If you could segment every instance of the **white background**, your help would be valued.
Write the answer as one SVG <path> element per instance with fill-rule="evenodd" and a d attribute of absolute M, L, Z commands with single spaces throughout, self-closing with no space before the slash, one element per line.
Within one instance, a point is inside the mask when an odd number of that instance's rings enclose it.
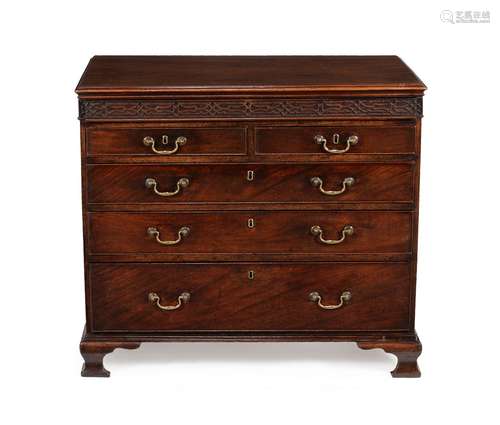
<path fill-rule="evenodd" d="M 422 423 L 423 419 L 437 423 L 498 423 L 498 305 L 500 301 L 498 205 L 499 191 L 499 12 L 496 1 L 413 2 L 249 1 L 88 1 L 26 1 L 2 2 L 0 15 L 1 47 L 0 135 L 1 139 L 1 281 L 1 355 L 2 422 L 8 424 L 27 423 L 215 423 L 219 424 L 296 423 Z M 90 57 L 96 54 L 396 54 L 403 58 L 429 87 L 424 102 L 421 182 L 421 209 L 417 311 L 417 328 L 425 349 L 420 359 L 422 378 L 411 380 L 389 378 L 396 359 L 379 350 L 361 351 L 352 344 L 145 344 L 136 351 L 117 350 L 104 361 L 112 373 L 111 379 L 84 379 L 79 376 L 81 364 L 78 346 L 84 320 L 79 141 L 75 87 Z M 491 24 L 449 24 L 440 21 L 441 10 L 490 10 Z"/>

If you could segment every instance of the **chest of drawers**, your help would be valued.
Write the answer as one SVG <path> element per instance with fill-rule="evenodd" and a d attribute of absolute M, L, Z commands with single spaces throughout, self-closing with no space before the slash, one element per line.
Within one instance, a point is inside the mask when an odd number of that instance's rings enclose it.
<path fill-rule="evenodd" d="M 81 376 L 110 376 L 103 366 L 103 357 L 117 348 L 137 349 L 141 342 L 196 341 L 355 341 L 361 349 L 381 348 L 399 358 L 393 377 L 420 377 L 417 361 L 422 349 L 414 327 L 415 309 L 420 133 L 424 85 L 398 57 L 93 57 L 77 88 L 81 127 L 86 319 L 80 350 L 85 361 Z"/>

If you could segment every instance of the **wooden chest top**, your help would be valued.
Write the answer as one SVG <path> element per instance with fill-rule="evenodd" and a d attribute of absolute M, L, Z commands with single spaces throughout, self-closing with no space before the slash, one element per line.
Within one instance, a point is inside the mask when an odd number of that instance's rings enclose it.
<path fill-rule="evenodd" d="M 422 116 L 422 95 L 426 87 L 398 56 L 231 56 L 95 56 L 91 60 L 76 89 L 80 99 L 79 116 L 83 121 L 163 120 L 322 119 L 347 118 L 418 118 Z"/>
<path fill-rule="evenodd" d="M 76 89 L 81 96 L 99 93 L 121 94 L 126 93 L 189 93 L 202 91 L 227 93 L 279 91 L 284 93 L 307 92 L 331 92 L 348 91 L 421 93 L 426 87 L 407 65 L 398 56 L 95 56 L 90 61 Z"/>

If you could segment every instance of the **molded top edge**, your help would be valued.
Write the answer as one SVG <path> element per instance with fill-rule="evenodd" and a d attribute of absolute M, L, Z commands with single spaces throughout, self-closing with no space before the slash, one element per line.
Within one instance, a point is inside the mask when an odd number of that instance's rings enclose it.
<path fill-rule="evenodd" d="M 94 56 L 90 61 L 76 89 L 77 93 L 82 95 L 101 94 L 189 94 L 218 93 L 222 94 L 255 93 L 303 93 L 354 92 L 358 94 L 365 92 L 411 93 L 422 94 L 426 87 L 408 66 L 398 56 Z"/>

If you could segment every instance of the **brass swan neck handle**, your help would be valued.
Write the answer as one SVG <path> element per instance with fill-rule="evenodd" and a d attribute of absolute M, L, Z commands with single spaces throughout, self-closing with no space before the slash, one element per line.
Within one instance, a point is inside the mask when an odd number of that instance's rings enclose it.
<path fill-rule="evenodd" d="M 336 154 L 340 154 L 348 152 L 352 146 L 357 144 L 359 140 L 358 136 L 354 135 L 349 136 L 346 141 L 346 148 L 342 149 L 329 148 L 327 145 L 329 141 L 322 135 L 316 135 L 313 140 L 318 144 L 322 144 L 323 150 L 329 153 Z M 332 137 L 332 143 L 335 145 L 339 144 L 340 140 L 340 136 L 338 133 L 334 133 Z"/>
<path fill-rule="evenodd" d="M 352 236 L 354 233 L 354 227 L 350 225 L 346 225 L 342 230 L 341 238 L 335 240 L 331 240 L 323 238 L 323 229 L 319 225 L 315 225 L 310 228 L 311 234 L 316 237 L 318 241 L 324 244 L 331 245 L 335 245 L 344 242 L 347 236 Z"/>
<path fill-rule="evenodd" d="M 149 227 L 147 230 L 147 234 L 150 238 L 151 237 L 155 238 L 156 242 L 157 242 L 163 245 L 175 245 L 181 242 L 183 238 L 186 238 L 190 233 L 190 228 L 186 226 L 182 226 L 178 231 L 178 235 L 177 239 L 173 240 L 161 240 L 159 230 L 155 227 Z"/>
<path fill-rule="evenodd" d="M 156 148 L 155 143 L 156 143 L 154 138 L 149 136 L 143 137 L 143 144 L 150 147 L 153 152 L 160 155 L 170 155 L 176 153 L 179 149 L 179 147 L 185 145 L 187 142 L 187 138 L 183 136 L 178 136 L 174 142 L 174 148 L 169 150 L 168 149 L 164 150 L 160 150 Z M 162 144 L 168 144 L 168 136 L 164 135 L 162 137 Z"/>
<path fill-rule="evenodd" d="M 346 192 L 347 188 L 352 187 L 356 180 L 352 177 L 348 177 L 344 178 L 342 184 L 342 188 L 338 190 L 325 190 L 323 187 L 323 180 L 319 177 L 313 177 L 309 180 L 313 187 L 317 187 L 320 192 L 325 195 L 332 196 L 336 196 Z"/>
<path fill-rule="evenodd" d="M 155 178 L 146 178 L 145 183 L 145 187 L 149 189 L 153 189 L 154 193 L 160 196 L 165 197 L 169 197 L 174 196 L 180 193 L 182 189 L 183 189 L 189 186 L 190 182 L 189 178 L 181 178 L 177 181 L 175 190 L 171 192 L 166 191 L 162 192 L 158 190 L 158 184 Z"/>
<path fill-rule="evenodd" d="M 184 292 L 180 294 L 177 298 L 177 304 L 171 306 L 169 305 L 162 305 L 160 302 L 160 296 L 156 293 L 152 292 L 148 294 L 148 298 L 150 302 L 155 305 L 160 309 L 166 311 L 178 310 L 181 306 L 189 301 L 191 296 L 189 292 Z"/>
<path fill-rule="evenodd" d="M 322 296 L 317 291 L 309 293 L 309 300 L 316 303 L 322 309 L 328 310 L 332 310 L 339 309 L 352 299 L 352 293 L 349 291 L 345 291 L 341 294 L 339 303 L 334 305 L 326 305 L 322 303 Z"/>

